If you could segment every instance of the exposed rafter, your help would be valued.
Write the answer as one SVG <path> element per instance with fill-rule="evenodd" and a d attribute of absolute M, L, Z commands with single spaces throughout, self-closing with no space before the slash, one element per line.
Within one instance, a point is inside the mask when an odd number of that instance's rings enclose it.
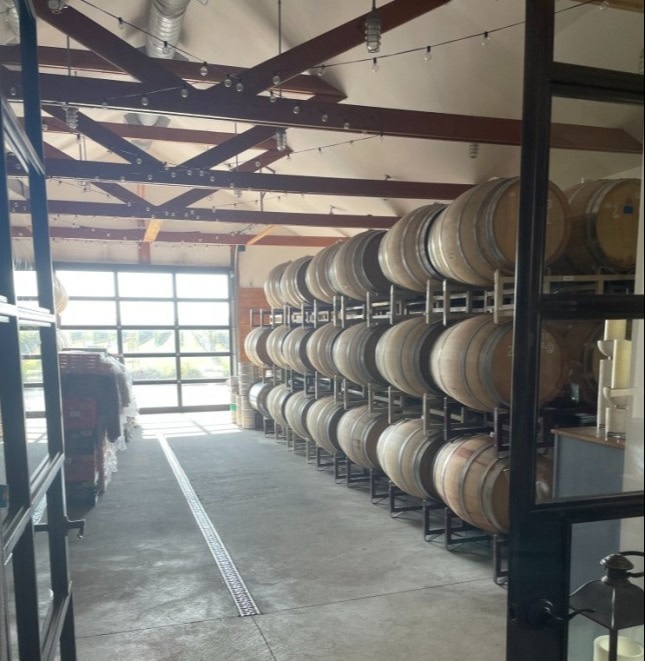
<path fill-rule="evenodd" d="M 75 71 L 91 74 L 115 74 L 124 73 L 122 69 L 90 50 L 69 49 L 41 46 L 38 50 L 39 63 L 41 67 L 66 71 L 70 68 Z M 233 76 L 245 76 L 246 68 L 230 65 L 214 63 L 208 66 L 205 76 L 201 71 L 202 63 L 179 60 L 163 60 L 156 61 L 180 78 L 193 83 L 219 83 L 224 81 L 227 73 Z M 335 99 L 342 100 L 346 98 L 345 94 L 320 77 L 302 74 L 283 81 L 281 87 L 284 93 L 309 96 L 314 95 L 331 100 Z M 0 61 L 9 64 L 20 64 L 20 49 L 18 45 L 2 45 L 0 49 Z"/>
<path fill-rule="evenodd" d="M 144 250 L 148 251 L 151 243 L 143 241 L 144 233 L 141 229 L 124 229 L 78 228 L 65 228 L 54 226 L 50 228 L 50 236 L 54 239 L 68 239 L 104 242 L 119 242 L 124 241 L 137 243 L 147 246 Z M 239 234 L 205 234 L 197 232 L 160 232 L 155 239 L 155 243 L 175 243 L 214 245 L 249 245 L 254 236 Z M 324 247 L 339 241 L 339 237 L 281 235 L 265 236 L 260 245 L 271 246 L 298 247 Z M 24 227 L 12 227 L 12 235 L 16 238 L 31 238 L 31 229 Z"/>
<path fill-rule="evenodd" d="M 114 218 L 127 218 L 181 220 L 261 225 L 297 226 L 339 228 L 389 228 L 398 220 L 398 216 L 383 216 L 303 213 L 287 212 L 251 211 L 240 209 L 223 209 L 201 208 L 188 209 L 181 207 L 162 210 L 156 207 L 137 205 L 128 206 L 123 204 L 77 201 L 51 200 L 48 203 L 50 214 L 68 216 Z M 23 200 L 11 200 L 10 209 L 13 214 L 30 214 L 30 202 Z"/>
<path fill-rule="evenodd" d="M 194 170 L 181 167 L 176 168 L 168 167 L 160 171 L 147 169 L 143 166 L 115 163 L 58 159 L 46 159 L 46 176 L 57 178 L 83 179 L 95 182 L 113 182 L 124 181 L 154 185 L 166 185 L 193 186 L 213 191 L 224 188 L 259 191 L 361 197 L 397 198 L 431 200 L 452 200 L 462 193 L 471 188 L 473 184 L 380 180 L 251 173 L 235 171 Z M 11 157 L 12 171 L 15 175 L 24 176 L 24 172 L 16 158 Z"/>
<path fill-rule="evenodd" d="M 301 112 L 293 114 L 294 100 L 282 99 L 275 103 L 264 97 L 241 98 L 233 91 L 225 101 L 215 106 L 197 90 L 184 99 L 174 90 L 149 94 L 149 105 L 144 110 L 160 114 L 172 114 L 234 120 L 273 126 L 293 127 L 424 139 L 516 146 L 520 144 L 521 120 L 464 115 L 307 101 L 301 103 Z M 86 79 L 80 87 L 72 77 L 49 74 L 40 74 L 41 96 L 45 103 L 69 103 L 82 106 L 100 106 L 107 96 L 110 100 L 110 106 L 140 113 L 142 95 L 148 94 L 146 88 L 139 83 Z M 555 148 L 641 154 L 642 144 L 622 129 L 572 124 L 553 123 L 551 135 L 551 146 Z M 21 77 L 5 68 L 2 72 L 2 83 L 6 97 L 22 98 Z"/>

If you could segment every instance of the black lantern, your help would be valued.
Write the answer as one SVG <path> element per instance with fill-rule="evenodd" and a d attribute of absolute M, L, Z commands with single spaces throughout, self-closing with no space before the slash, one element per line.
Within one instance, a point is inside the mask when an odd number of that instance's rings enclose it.
<path fill-rule="evenodd" d="M 629 578 L 643 577 L 644 572 L 632 572 L 634 565 L 626 556 L 644 557 L 645 553 L 629 551 L 607 556 L 600 563 L 605 569 L 605 577 L 585 584 L 570 596 L 569 607 L 609 630 L 609 638 L 608 661 L 618 661 L 618 631 L 639 626 L 645 622 L 644 609 L 644 590 L 630 582 Z"/>

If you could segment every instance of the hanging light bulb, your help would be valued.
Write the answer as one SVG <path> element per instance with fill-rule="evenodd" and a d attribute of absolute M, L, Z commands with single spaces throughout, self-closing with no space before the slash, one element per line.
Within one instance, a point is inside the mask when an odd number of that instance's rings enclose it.
<path fill-rule="evenodd" d="M 281 81 L 281 79 L 277 72 L 273 74 L 272 80 L 272 84 L 276 86 L 280 85 Z"/>
<path fill-rule="evenodd" d="M 163 40 L 162 52 L 165 56 L 166 55 L 170 54 L 170 46 L 168 42 L 168 41 Z"/>
<path fill-rule="evenodd" d="M 323 64 L 322 66 L 321 64 L 317 71 L 317 75 L 320 77 L 324 77 L 326 72 L 326 65 Z"/>
<path fill-rule="evenodd" d="M 375 73 L 379 71 L 380 69 L 380 67 L 378 63 L 378 59 L 376 58 L 377 57 L 373 58 L 372 62 L 371 71 Z"/>
<path fill-rule="evenodd" d="M 379 52 L 380 48 L 382 25 L 381 20 L 376 10 L 376 0 L 373 0 L 372 5 L 372 9 L 365 21 L 364 26 L 365 41 L 368 52 L 373 53 Z"/>
<path fill-rule="evenodd" d="M 299 103 L 296 103 L 293 108 L 292 111 L 294 115 L 296 115 L 300 114 L 301 108 L 301 107 Z"/>
<path fill-rule="evenodd" d="M 244 86 L 242 81 L 240 80 L 239 79 L 235 86 L 235 88 L 237 92 L 241 92 L 244 90 Z"/>
<path fill-rule="evenodd" d="M 429 62 L 432 58 L 432 51 L 431 46 L 427 46 L 426 51 L 424 55 L 424 61 Z"/>
<path fill-rule="evenodd" d="M 202 66 L 200 68 L 199 72 L 202 77 L 204 77 L 208 75 L 208 73 L 207 62 L 203 62 Z"/>
<path fill-rule="evenodd" d="M 278 97 L 274 94 L 273 90 L 270 90 L 269 98 L 270 102 L 274 103 L 276 102 Z"/>
<path fill-rule="evenodd" d="M 76 131 L 78 128 L 78 109 L 74 106 L 65 105 L 65 121 L 68 126 L 72 131 Z"/>
<path fill-rule="evenodd" d="M 227 73 L 224 82 L 225 87 L 229 88 L 232 87 L 233 83 L 230 74 Z"/>
<path fill-rule="evenodd" d="M 471 143 L 469 147 L 469 157 L 475 160 L 478 156 L 479 150 L 479 144 L 477 143 Z"/>
<path fill-rule="evenodd" d="M 144 95 L 144 96 L 141 97 L 141 105 L 145 107 L 149 105 L 149 101 L 148 97 Z"/>
<path fill-rule="evenodd" d="M 275 136 L 276 144 L 276 149 L 281 152 L 286 151 L 287 147 L 287 142 L 286 129 L 281 127 L 276 130 Z"/>
<path fill-rule="evenodd" d="M 481 41 L 482 46 L 486 46 L 489 44 L 490 40 L 490 36 L 488 32 L 489 31 L 487 31 L 483 33 L 482 38 L 482 43 Z"/>
<path fill-rule="evenodd" d="M 122 18 L 120 17 L 119 16 L 117 20 L 118 22 L 118 26 L 119 30 L 125 30 L 126 25 Z"/>

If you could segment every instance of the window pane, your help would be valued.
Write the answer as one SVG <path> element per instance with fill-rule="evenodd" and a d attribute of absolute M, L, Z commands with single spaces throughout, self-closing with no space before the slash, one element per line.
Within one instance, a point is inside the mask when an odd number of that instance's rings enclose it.
<path fill-rule="evenodd" d="M 42 370 L 42 364 L 40 359 L 22 359 L 22 375 L 24 383 L 42 383 L 43 379 Z"/>
<path fill-rule="evenodd" d="M 25 409 L 28 412 L 44 412 L 45 408 L 44 395 L 44 389 L 41 387 L 26 387 L 23 392 Z"/>
<path fill-rule="evenodd" d="M 65 335 L 68 341 L 67 346 L 71 348 L 101 348 L 113 353 L 118 353 L 117 333 L 116 330 L 98 330 L 85 329 L 81 330 L 66 330 Z"/>
<path fill-rule="evenodd" d="M 16 291 L 16 295 L 18 299 L 38 296 L 38 289 L 37 285 L 36 272 L 32 270 L 14 270 L 14 283 Z"/>
<path fill-rule="evenodd" d="M 182 357 L 180 362 L 181 366 L 181 379 L 211 378 L 213 379 L 228 378 L 230 375 L 230 358 L 227 356 L 202 356 L 198 357 Z"/>
<path fill-rule="evenodd" d="M 168 380 L 177 378 L 175 361 L 174 357 L 154 357 L 150 358 L 126 357 L 125 360 L 126 366 L 130 372 L 134 380 Z"/>
<path fill-rule="evenodd" d="M 123 347 L 123 353 L 175 353 L 175 332 L 171 329 L 166 330 L 125 330 L 122 333 Z"/>
<path fill-rule="evenodd" d="M 173 298 L 172 274 L 168 273 L 141 273 L 125 272 L 118 274 L 118 282 L 119 296 L 123 298 L 131 298 L 135 297 L 150 298 Z"/>
<path fill-rule="evenodd" d="M 223 405 L 228 406 L 230 403 L 230 389 L 224 384 L 182 384 L 182 397 L 184 406 L 206 406 Z"/>
<path fill-rule="evenodd" d="M 179 325 L 212 325 L 227 326 L 229 323 L 229 303 L 194 302 L 193 303 L 183 302 L 178 302 L 178 309 Z"/>
<path fill-rule="evenodd" d="M 107 271 L 69 271 L 61 270 L 55 272 L 69 296 L 100 297 L 113 297 L 115 293 L 114 288 L 114 276 L 113 272 Z"/>
<path fill-rule="evenodd" d="M 217 330 L 195 329 L 193 330 L 179 330 L 180 352 L 184 353 L 201 352 L 230 352 L 230 335 L 228 330 Z"/>
<path fill-rule="evenodd" d="M 116 306 L 114 301 L 77 301 L 71 300 L 61 315 L 61 326 L 78 325 L 90 326 L 105 325 L 116 325 Z"/>
<path fill-rule="evenodd" d="M 20 350 L 22 356 L 40 356 L 40 335 L 38 330 L 20 330 L 19 336 L 20 340 Z"/>
<path fill-rule="evenodd" d="M 178 273 L 176 276 L 178 298 L 218 298 L 229 299 L 229 277 L 225 274 Z"/>
<path fill-rule="evenodd" d="M 157 302 L 133 301 L 131 302 L 120 302 L 121 318 L 122 325 L 174 325 L 174 305 L 170 302 Z"/>
<path fill-rule="evenodd" d="M 178 407 L 178 400 L 177 387 L 174 383 L 167 385 L 134 385 L 134 393 L 139 409 L 151 408 Z"/>

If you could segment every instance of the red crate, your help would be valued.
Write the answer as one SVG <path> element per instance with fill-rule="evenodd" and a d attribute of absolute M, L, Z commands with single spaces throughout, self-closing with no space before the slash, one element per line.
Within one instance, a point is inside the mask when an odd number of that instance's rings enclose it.
<path fill-rule="evenodd" d="M 97 402 L 94 398 L 82 397 L 65 397 L 62 402 L 63 412 L 63 418 L 65 429 L 69 430 L 90 429 L 95 428 L 97 421 Z"/>

